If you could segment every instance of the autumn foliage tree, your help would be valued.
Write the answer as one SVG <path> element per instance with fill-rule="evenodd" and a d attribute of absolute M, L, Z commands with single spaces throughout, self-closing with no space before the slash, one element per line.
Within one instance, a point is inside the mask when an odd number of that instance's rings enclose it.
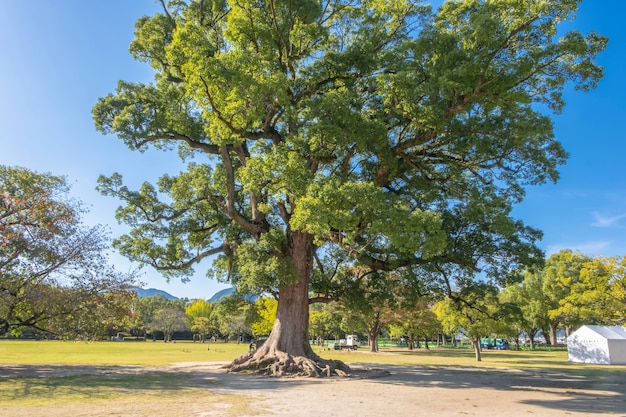
<path fill-rule="evenodd" d="M 156 71 L 153 84 L 120 81 L 114 93 L 100 99 L 93 109 L 95 125 L 104 134 L 115 134 L 132 150 L 177 148 L 182 158 L 194 158 L 184 173 L 166 173 L 155 185 L 145 184 L 135 191 L 126 188 L 118 174 L 100 178 L 100 191 L 125 201 L 116 216 L 133 229 L 115 242 L 120 252 L 139 263 L 151 265 L 168 276 L 186 277 L 200 260 L 213 259 L 213 275 L 239 286 L 275 294 L 279 302 L 271 335 L 261 348 L 233 362 L 231 370 L 251 368 L 274 374 L 329 375 L 346 369 L 342 364 L 321 360 L 307 342 L 310 280 L 320 255 L 337 250 L 356 264 L 384 272 L 426 262 L 444 250 L 446 231 L 442 226 L 442 213 L 471 199 L 473 208 L 502 207 L 498 233 L 513 238 L 516 228 L 506 227 L 511 204 L 522 200 L 524 186 L 558 179 L 556 168 L 567 156 L 554 137 L 550 118 L 534 108 L 535 103 L 558 112 L 563 108 L 562 91 L 568 83 L 579 89 L 593 88 L 603 72 L 593 61 L 607 41 L 597 34 L 564 33 L 557 37 L 557 25 L 575 14 L 578 1 L 459 0 L 446 2 L 434 15 L 429 6 L 417 1 L 272 0 L 262 1 L 161 1 L 164 12 L 139 18 L 130 51 L 134 58 L 147 63 Z"/>
<path fill-rule="evenodd" d="M 131 296 L 130 286 L 135 282 L 131 276 L 119 274 L 107 263 L 106 252 L 109 243 L 106 235 L 101 227 L 86 227 L 81 224 L 82 207 L 68 196 L 69 188 L 64 177 L 38 173 L 25 168 L 0 166 L 0 336 L 10 332 L 19 333 L 25 329 L 33 329 L 58 335 L 90 337 L 102 335 L 111 326 L 129 314 L 128 307 Z"/>

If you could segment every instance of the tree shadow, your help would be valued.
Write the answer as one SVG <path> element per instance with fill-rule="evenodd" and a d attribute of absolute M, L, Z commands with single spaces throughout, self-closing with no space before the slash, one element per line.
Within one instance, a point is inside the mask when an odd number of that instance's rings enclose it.
<path fill-rule="evenodd" d="M 572 372 L 563 372 L 543 369 L 512 369 L 445 367 L 438 366 L 420 367 L 389 365 L 380 365 L 377 369 L 387 371 L 389 375 L 377 381 L 381 384 L 389 384 L 413 387 L 435 387 L 447 389 L 475 389 L 484 388 L 498 392 L 528 392 L 528 399 L 523 399 L 519 403 L 568 412 L 577 412 L 595 414 L 603 414 L 626 415 L 626 374 L 618 370 L 610 371 L 603 369 L 572 370 Z M 554 399 L 541 399 L 533 398 L 537 393 L 554 395 Z M 373 364 L 359 364 L 364 367 L 371 367 Z M 367 372 L 363 375 L 367 379 Z"/>
<path fill-rule="evenodd" d="M 509 369 L 437 366 L 411 366 L 365 363 L 349 363 L 353 371 L 351 377 L 315 378 L 296 377 L 280 378 L 241 373 L 228 373 L 220 363 L 203 363 L 195 365 L 186 364 L 180 367 L 148 368 L 137 366 L 68 366 L 54 365 L 0 366 L 0 385 L 3 394 L 9 394 L 11 402 L 34 397 L 54 398 L 58 394 L 76 393 L 80 398 L 103 398 L 107 396 L 151 392 L 175 394 L 186 390 L 203 389 L 217 394 L 268 395 L 274 398 L 299 394 L 302 390 L 322 393 L 322 385 L 326 383 L 326 391 L 339 394 L 334 398 L 320 399 L 320 405 L 332 406 L 334 401 L 347 401 L 341 395 L 343 384 L 352 384 L 362 379 L 368 390 L 359 393 L 358 401 L 378 398 L 379 392 L 400 387 L 410 396 L 431 395 L 429 390 L 420 391 L 419 388 L 435 388 L 453 391 L 482 389 L 482 395 L 490 396 L 489 391 L 496 397 L 507 397 L 507 393 L 517 393 L 509 405 L 532 406 L 542 409 L 576 413 L 626 415 L 626 373 L 602 368 L 574 369 L 570 372 L 550 369 Z M 456 391 L 457 397 L 464 397 L 463 391 Z"/>
<path fill-rule="evenodd" d="M 90 398 L 107 398 L 124 393 L 146 393 L 152 391 L 176 392 L 193 388 L 205 388 L 213 383 L 209 381 L 199 381 L 184 374 L 172 372 L 168 370 L 149 369 L 132 366 L 107 366 L 17 365 L 19 366 L 0 366 L 0 391 L 5 399 L 16 401 L 31 398 L 53 398 L 70 395 L 75 397 Z"/>

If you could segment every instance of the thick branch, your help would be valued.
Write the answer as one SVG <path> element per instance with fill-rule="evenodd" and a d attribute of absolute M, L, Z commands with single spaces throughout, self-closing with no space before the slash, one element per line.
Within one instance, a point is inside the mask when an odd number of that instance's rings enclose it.
<path fill-rule="evenodd" d="M 258 236 L 262 231 L 260 225 L 249 221 L 236 210 L 235 203 L 236 199 L 235 178 L 233 164 L 229 152 L 226 147 L 221 147 L 221 154 L 226 173 L 227 181 L 227 189 L 226 204 L 223 211 L 226 214 L 240 226 L 249 233 L 254 236 Z"/>

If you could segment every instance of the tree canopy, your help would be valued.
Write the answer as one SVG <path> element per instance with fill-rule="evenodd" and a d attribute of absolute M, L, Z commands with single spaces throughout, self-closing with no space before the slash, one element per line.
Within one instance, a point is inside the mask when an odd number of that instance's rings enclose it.
<path fill-rule="evenodd" d="M 557 33 L 558 24 L 573 17 L 579 1 L 458 0 L 445 2 L 435 14 L 427 4 L 417 1 L 274 0 L 260 1 L 161 1 L 164 12 L 138 19 L 130 51 L 135 59 L 150 64 L 156 73 L 153 84 L 120 81 L 114 93 L 100 99 L 92 110 L 97 130 L 116 135 L 132 150 L 177 148 L 181 158 L 192 159 L 184 173 L 165 173 L 156 185 L 145 183 L 138 191 L 126 188 L 119 174 L 99 178 L 99 191 L 125 201 L 116 216 L 133 230 L 116 240 L 116 247 L 129 258 L 154 267 L 168 277 L 187 277 L 201 260 L 213 258 L 213 275 L 245 288 L 271 292 L 279 298 L 273 331 L 264 346 L 233 364 L 233 370 L 263 364 L 262 371 L 279 374 L 303 372 L 312 375 L 333 373 L 337 364 L 324 362 L 312 352 L 307 340 L 310 279 L 313 274 L 331 280 L 334 274 L 319 259 L 330 254 L 371 270 L 390 271 L 405 267 L 450 264 L 478 272 L 491 259 L 513 267 L 533 260 L 520 247 L 532 248 L 537 236 L 509 216 L 512 205 L 522 200 L 525 185 L 558 180 L 557 168 L 567 157 L 554 135 L 551 120 L 540 108 L 560 112 L 563 107 L 562 91 L 567 84 L 585 90 L 595 86 L 603 72 L 593 61 L 607 41 L 597 34 Z M 498 256 L 478 259 L 471 250 L 474 244 L 493 247 Z M 454 239 L 458 227 L 474 232 Z"/>

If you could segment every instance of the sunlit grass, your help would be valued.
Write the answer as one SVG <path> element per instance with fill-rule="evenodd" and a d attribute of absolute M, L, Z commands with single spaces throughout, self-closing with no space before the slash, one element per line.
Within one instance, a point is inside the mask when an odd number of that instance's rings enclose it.
<path fill-rule="evenodd" d="M 219 380 L 193 378 L 187 373 L 172 372 L 161 368 L 176 362 L 227 362 L 247 351 L 248 345 L 232 343 L 217 343 L 205 344 L 189 342 L 166 343 L 160 342 L 92 342 L 28 341 L 0 340 L 0 365 L 7 365 L 5 374 L 0 367 L 0 415 L 7 417 L 30 415 L 50 415 L 51 406 L 56 416 L 82 415 L 83 410 L 89 410 L 95 415 L 195 415 L 214 408 L 216 403 L 220 403 L 220 416 L 256 415 L 261 411 L 245 396 L 216 393 L 211 390 L 220 384 Z M 27 371 L 12 374 L 10 368 L 21 368 Z"/>
<path fill-rule="evenodd" d="M 246 352 L 248 348 L 248 344 L 226 343 L 194 343 L 190 341 L 180 341 L 175 343 L 151 342 L 110 342 L 106 341 L 96 342 L 31 341 L 27 340 L 0 340 L 0 364 L 54 364 L 77 365 L 85 364 L 94 365 L 133 365 L 158 367 L 165 366 L 175 362 L 217 362 L 230 361 Z"/>
<path fill-rule="evenodd" d="M 411 351 L 406 348 L 382 348 L 379 353 L 371 353 L 362 348 L 357 351 L 316 351 L 323 357 L 329 359 L 337 359 L 349 363 L 376 363 L 406 366 L 449 367 L 470 368 L 502 368 L 523 370 L 528 369 L 543 371 L 555 371 L 581 375 L 591 375 L 595 373 L 621 373 L 626 372 L 626 366 L 616 365 L 597 365 L 568 362 L 568 356 L 566 351 L 526 351 L 504 350 L 483 350 L 481 362 L 476 361 L 473 350 L 467 349 L 415 349 Z"/>
<path fill-rule="evenodd" d="M 190 341 L 179 341 L 175 343 L 151 342 L 79 342 L 0 340 L 0 364 L 23 364 L 76 365 L 128 365 L 162 367 L 178 362 L 229 362 L 248 351 L 248 343 L 194 343 Z M 366 346 L 356 351 L 330 351 L 314 346 L 314 351 L 324 358 L 341 360 L 348 363 L 376 363 L 409 366 L 506 368 L 521 369 L 541 369 L 580 373 L 599 371 L 612 372 L 626 372 L 626 366 L 609 366 L 583 364 L 567 362 L 567 351 L 503 351 L 483 350 L 481 363 L 476 361 L 472 349 L 416 349 L 411 351 L 405 348 L 382 348 L 379 353 L 369 353 Z"/>

